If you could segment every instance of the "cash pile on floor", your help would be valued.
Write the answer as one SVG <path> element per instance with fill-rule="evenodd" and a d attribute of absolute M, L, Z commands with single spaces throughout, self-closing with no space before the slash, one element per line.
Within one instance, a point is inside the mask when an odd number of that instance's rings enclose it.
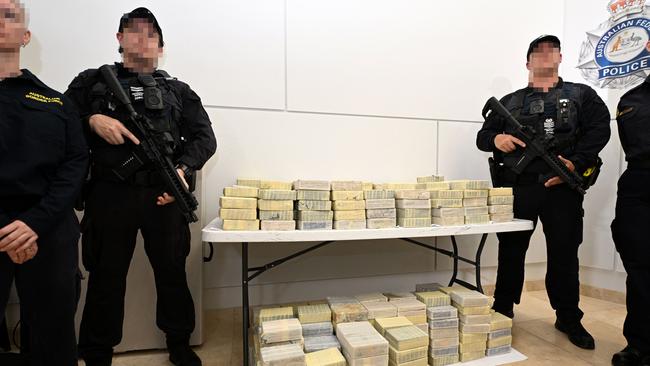
<path fill-rule="evenodd" d="M 308 353 L 324 350 L 331 348 L 335 348 L 340 350 L 340 345 L 334 334 L 334 328 L 332 322 L 332 314 L 329 305 L 323 304 L 297 306 L 297 315 L 302 327 L 304 342 L 304 350 Z"/>
<path fill-rule="evenodd" d="M 491 314 L 490 333 L 488 335 L 486 356 L 492 356 L 506 354 L 511 351 L 512 337 L 512 320 L 506 316 L 493 311 Z"/>
<path fill-rule="evenodd" d="M 298 230 L 328 230 L 333 228 L 333 220 L 332 203 L 330 200 L 330 183 L 325 181 L 299 181 L 294 182 L 294 188 L 297 192 L 297 201 L 296 206 L 297 222 L 296 226 Z"/>
<path fill-rule="evenodd" d="M 336 325 L 336 334 L 342 348 L 345 357 L 349 366 L 384 365 L 388 365 L 389 361 L 389 344 L 387 340 L 379 334 L 373 326 L 367 321 L 359 321 L 361 322 L 340 323 Z"/>
<path fill-rule="evenodd" d="M 479 359 L 488 356 L 502 355 L 511 352 L 512 334 L 512 320 L 491 310 L 491 298 L 477 292 L 461 287 L 443 287 L 437 284 L 418 285 L 418 292 L 376 293 L 363 294 L 352 297 L 328 297 L 327 302 L 259 309 L 254 312 L 253 321 L 255 328 L 255 353 L 259 366 L 278 365 L 335 366 L 353 365 L 388 366 L 442 366 Z"/>
<path fill-rule="evenodd" d="M 253 187 L 238 185 L 224 188 L 223 196 L 220 199 L 220 210 L 219 214 L 223 221 L 223 230 L 242 230 L 251 231 L 260 229 L 260 223 L 257 213 L 257 200 L 259 191 L 258 187 Z M 257 183 L 251 182 L 244 182 L 248 184 L 257 184 L 259 187 L 259 180 Z"/>
<path fill-rule="evenodd" d="M 259 319 L 259 335 L 255 339 L 256 351 L 258 355 L 261 365 L 266 366 L 294 365 L 299 366 L 306 365 L 305 354 L 303 350 L 304 339 L 302 333 L 302 327 L 298 319 L 293 318 L 293 308 L 289 307 L 284 308 L 264 309 L 260 312 Z"/>
<path fill-rule="evenodd" d="M 430 339 L 430 345 L 428 351 L 428 360 L 430 365 L 437 366 L 442 366 L 452 364 L 458 362 L 458 353 L 459 339 L 457 309 L 451 306 L 451 300 L 449 295 L 439 291 L 417 292 L 416 294 L 419 300 L 426 304 L 427 308 L 428 331 L 428 335 Z"/>
<path fill-rule="evenodd" d="M 443 288 L 442 290 L 448 292 L 451 297 L 453 306 L 457 308 L 460 322 L 459 327 L 460 332 L 459 337 L 460 342 L 459 351 L 459 358 L 461 362 L 467 362 L 485 357 L 487 345 L 487 336 L 490 330 L 491 316 L 491 298 L 476 291 L 468 290 L 464 288 Z"/>
<path fill-rule="evenodd" d="M 496 223 L 501 222 L 508 222 L 514 219 L 513 207 L 514 201 L 513 188 L 494 188 L 489 190 L 489 195 L 488 199 L 490 219 L 491 221 Z"/>
<path fill-rule="evenodd" d="M 331 194 L 334 222 L 333 227 L 337 230 L 358 230 L 366 228 L 366 203 L 364 197 L 363 182 L 351 181 L 336 181 L 331 183 Z"/>

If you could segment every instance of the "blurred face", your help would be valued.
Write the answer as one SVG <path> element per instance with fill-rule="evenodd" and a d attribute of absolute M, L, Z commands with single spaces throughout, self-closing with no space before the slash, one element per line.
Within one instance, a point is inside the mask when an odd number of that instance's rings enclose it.
<path fill-rule="evenodd" d="M 162 49 L 159 45 L 159 36 L 154 26 L 150 22 L 145 19 L 133 19 L 126 24 L 122 33 L 116 34 L 121 47 L 123 48 L 125 57 L 133 59 L 150 60 L 156 60 L 162 55 Z"/>
<path fill-rule="evenodd" d="M 17 52 L 21 46 L 26 45 L 30 39 L 30 34 L 26 29 L 25 20 L 25 12 L 23 7 L 18 3 L 11 0 L 0 0 L 0 52 Z"/>
<path fill-rule="evenodd" d="M 562 56 L 559 48 L 553 42 L 543 42 L 534 48 L 532 53 L 530 54 L 528 63 L 527 64 L 527 68 L 537 74 L 546 74 L 557 73 L 560 64 L 562 60 Z"/>

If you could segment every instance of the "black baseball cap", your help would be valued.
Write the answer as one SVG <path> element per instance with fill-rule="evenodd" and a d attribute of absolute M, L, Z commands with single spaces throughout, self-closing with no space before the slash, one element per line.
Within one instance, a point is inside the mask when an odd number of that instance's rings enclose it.
<path fill-rule="evenodd" d="M 542 35 L 531 42 L 528 49 L 527 54 L 527 59 L 528 61 L 530 55 L 538 45 L 545 42 L 549 42 L 554 44 L 559 49 L 561 49 L 561 44 L 559 38 L 553 35 Z"/>
<path fill-rule="evenodd" d="M 126 13 L 121 17 L 119 25 L 118 32 L 122 33 L 124 28 L 128 22 L 134 19 L 144 19 L 150 22 L 159 35 L 159 46 L 162 47 L 164 46 L 163 35 L 161 28 L 156 18 L 150 10 L 144 7 L 139 7 L 128 13 Z"/>

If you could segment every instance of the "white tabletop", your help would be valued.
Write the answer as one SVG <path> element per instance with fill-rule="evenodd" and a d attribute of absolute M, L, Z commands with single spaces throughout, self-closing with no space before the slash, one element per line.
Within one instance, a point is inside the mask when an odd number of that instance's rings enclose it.
<path fill-rule="evenodd" d="M 407 238 L 413 238 L 470 235 L 494 233 L 533 230 L 533 222 L 526 220 L 515 220 L 511 222 L 474 225 L 452 226 L 434 226 L 423 228 L 401 228 L 379 229 L 347 230 L 281 231 L 223 231 L 221 219 L 216 218 L 202 230 L 202 241 L 216 243 L 295 242 L 305 242 L 359 240 Z"/>

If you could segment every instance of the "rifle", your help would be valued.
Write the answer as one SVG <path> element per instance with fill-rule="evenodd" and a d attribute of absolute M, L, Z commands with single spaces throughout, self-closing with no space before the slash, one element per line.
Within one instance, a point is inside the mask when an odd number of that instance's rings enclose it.
<path fill-rule="evenodd" d="M 183 182 L 169 156 L 173 153 L 172 145 L 173 139 L 169 133 L 160 134 L 155 129 L 151 121 L 147 117 L 137 113 L 132 105 L 129 97 L 124 90 L 118 80 L 112 67 L 108 65 L 104 65 L 99 69 L 108 87 L 119 101 L 128 111 L 130 121 L 136 128 L 140 136 L 140 145 L 136 146 L 137 152 L 122 165 L 141 166 L 141 156 L 153 163 L 161 176 L 169 192 L 175 199 L 178 206 L 188 223 L 199 221 L 194 211 L 198 208 L 198 202 Z"/>
<path fill-rule="evenodd" d="M 521 174 L 528 164 L 538 157 L 542 159 L 552 170 L 554 174 L 561 178 L 568 186 L 583 195 L 586 194 L 582 177 L 575 172 L 570 170 L 558 157 L 555 153 L 555 139 L 551 136 L 541 135 L 536 137 L 535 130 L 529 126 L 522 126 L 514 117 L 495 97 L 491 97 L 484 106 L 482 114 L 486 120 L 491 113 L 495 113 L 502 118 L 515 129 L 515 135 L 527 145 L 524 149 L 524 153 L 514 166 L 509 168 L 516 174 Z"/>

